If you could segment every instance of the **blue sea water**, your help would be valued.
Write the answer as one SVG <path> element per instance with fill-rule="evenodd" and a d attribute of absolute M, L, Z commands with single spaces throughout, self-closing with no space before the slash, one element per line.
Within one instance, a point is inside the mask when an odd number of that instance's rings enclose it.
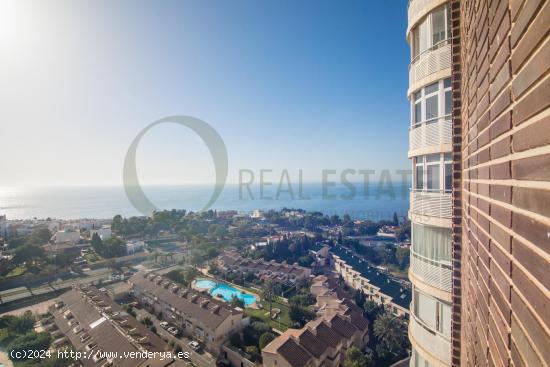
<path fill-rule="evenodd" d="M 399 215 L 406 215 L 409 205 L 409 185 L 370 183 L 366 188 L 362 183 L 353 184 L 353 191 L 347 186 L 337 184 L 328 188 L 319 183 L 303 184 L 301 189 L 296 185 L 291 192 L 282 190 L 277 193 L 277 185 L 265 188 L 262 196 L 258 187 L 251 188 L 250 192 L 237 184 L 228 184 L 212 208 L 219 210 L 235 210 L 243 212 L 250 212 L 256 209 L 263 210 L 289 208 L 299 208 L 311 211 L 319 211 L 329 215 L 336 214 L 342 216 L 348 213 L 352 218 L 378 220 L 392 218 L 394 211 Z M 118 214 L 125 216 L 141 215 L 130 203 L 122 186 L 91 186 L 87 187 L 57 187 L 23 188 L 0 187 L 0 215 L 5 215 L 10 219 L 51 218 L 65 219 L 88 218 L 110 218 Z M 213 185 L 183 185 L 179 186 L 144 186 L 143 191 L 158 209 L 174 209 L 199 210 L 208 202 L 213 190 Z"/>
<path fill-rule="evenodd" d="M 221 295 L 225 301 L 230 302 L 235 297 L 240 298 L 244 303 L 246 307 L 256 302 L 256 298 L 250 294 L 242 293 L 238 290 L 232 287 L 222 283 L 217 283 L 211 280 L 207 279 L 198 279 L 194 285 L 200 288 L 209 289 L 210 294 L 215 297 Z"/>

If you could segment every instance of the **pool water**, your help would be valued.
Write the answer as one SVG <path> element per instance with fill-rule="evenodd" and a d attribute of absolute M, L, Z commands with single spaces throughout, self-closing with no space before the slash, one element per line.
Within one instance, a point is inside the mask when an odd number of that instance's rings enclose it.
<path fill-rule="evenodd" d="M 207 279 L 200 279 L 195 282 L 195 286 L 198 288 L 208 289 L 210 294 L 215 297 L 221 296 L 226 301 L 230 303 L 234 296 L 242 300 L 246 307 L 256 302 L 256 298 L 250 294 L 244 293 L 232 287 L 222 283 L 217 283 L 214 281 Z"/>
<path fill-rule="evenodd" d="M 217 286 L 216 282 L 208 279 L 198 279 L 200 280 L 196 280 L 195 285 L 198 288 L 204 289 L 208 289 L 209 290 Z"/>

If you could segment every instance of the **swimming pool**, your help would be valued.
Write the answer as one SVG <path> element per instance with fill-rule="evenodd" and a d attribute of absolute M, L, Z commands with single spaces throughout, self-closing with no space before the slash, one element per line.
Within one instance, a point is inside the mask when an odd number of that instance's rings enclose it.
<path fill-rule="evenodd" d="M 222 283 L 218 283 L 212 280 L 208 279 L 199 279 L 195 281 L 195 287 L 202 289 L 208 289 L 210 294 L 215 297 L 221 296 L 225 301 L 230 302 L 235 297 L 242 300 L 246 306 L 250 306 L 252 304 L 256 302 L 256 297 L 250 294 L 244 293 L 228 285 Z"/>

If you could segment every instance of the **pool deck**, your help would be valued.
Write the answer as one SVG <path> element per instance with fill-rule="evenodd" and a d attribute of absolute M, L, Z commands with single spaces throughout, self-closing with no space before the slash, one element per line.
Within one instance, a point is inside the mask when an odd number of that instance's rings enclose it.
<path fill-rule="evenodd" d="M 201 288 L 196 286 L 196 282 L 199 280 L 210 280 L 214 282 L 224 284 L 240 291 L 243 293 L 251 295 L 255 297 L 256 300 L 257 301 L 245 307 L 247 308 L 256 309 L 260 309 L 258 305 L 260 298 L 257 294 L 252 293 L 243 288 L 239 286 L 229 282 L 223 281 L 206 276 L 193 280 L 191 285 L 192 289 L 196 290 L 200 292 L 208 292 L 211 288 Z M 226 300 L 220 297 L 214 297 L 214 298 L 222 301 L 227 302 Z"/>
<path fill-rule="evenodd" d="M 6 367 L 13 367 L 13 363 L 12 362 L 9 358 L 8 354 L 4 351 L 0 351 L 0 365 L 2 365 L 2 364 Z"/>

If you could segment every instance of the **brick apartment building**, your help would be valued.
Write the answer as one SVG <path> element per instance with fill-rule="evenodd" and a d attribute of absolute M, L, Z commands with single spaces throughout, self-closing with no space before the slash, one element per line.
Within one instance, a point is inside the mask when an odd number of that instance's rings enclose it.
<path fill-rule="evenodd" d="M 453 270 L 452 366 L 547 366 L 550 362 L 550 111 L 550 40 L 550 2 L 542 0 L 451 0 L 453 107 Z"/>

